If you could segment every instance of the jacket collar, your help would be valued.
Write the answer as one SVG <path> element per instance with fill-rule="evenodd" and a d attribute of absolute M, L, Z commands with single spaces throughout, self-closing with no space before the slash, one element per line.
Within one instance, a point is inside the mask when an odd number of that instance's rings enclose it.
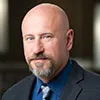
<path fill-rule="evenodd" d="M 72 61 L 73 65 L 72 64 L 73 67 L 68 80 L 66 85 L 65 86 L 61 96 L 60 100 L 76 100 L 76 99 L 81 92 L 82 90 L 82 83 L 84 79 L 84 70 L 74 61 Z"/>
<path fill-rule="evenodd" d="M 22 86 L 20 88 L 20 93 L 18 93 L 18 97 L 16 97 L 12 100 L 31 100 L 30 97 L 31 99 L 31 92 L 33 87 L 31 86 L 34 86 L 35 80 L 35 76 L 33 74 L 30 76 L 28 76 L 27 80 L 26 77 L 24 81 L 23 79 L 21 83 Z M 17 95 L 16 94 L 16 96 L 17 96 Z M 16 98 L 17 98 L 18 99 L 16 99 Z"/>

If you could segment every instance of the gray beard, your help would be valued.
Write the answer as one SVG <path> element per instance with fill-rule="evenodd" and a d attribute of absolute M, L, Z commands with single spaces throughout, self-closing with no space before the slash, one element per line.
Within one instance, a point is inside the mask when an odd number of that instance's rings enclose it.
<path fill-rule="evenodd" d="M 52 63 L 44 70 L 42 70 L 42 68 L 43 64 L 41 63 L 35 63 L 35 67 L 36 65 L 37 69 L 34 69 L 30 66 L 29 68 L 32 73 L 37 77 L 42 78 L 47 78 L 51 77 L 54 73 L 55 72 L 55 68 Z M 39 67 L 41 69 L 38 69 Z"/>

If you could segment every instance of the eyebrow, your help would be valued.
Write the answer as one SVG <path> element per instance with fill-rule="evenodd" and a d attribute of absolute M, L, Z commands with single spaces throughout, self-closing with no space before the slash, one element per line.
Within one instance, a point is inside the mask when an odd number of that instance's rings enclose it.
<path fill-rule="evenodd" d="M 26 34 L 22 35 L 22 37 L 30 36 L 34 36 L 31 34 Z"/>
<path fill-rule="evenodd" d="M 44 33 L 41 34 L 41 35 L 52 34 L 54 33 L 46 32 Z"/>
<path fill-rule="evenodd" d="M 39 36 L 43 36 L 49 34 L 53 35 L 53 33 L 49 32 L 46 32 L 39 34 Z M 34 35 L 30 33 L 31 34 L 25 34 L 21 36 L 24 38 L 28 36 L 34 36 Z"/>

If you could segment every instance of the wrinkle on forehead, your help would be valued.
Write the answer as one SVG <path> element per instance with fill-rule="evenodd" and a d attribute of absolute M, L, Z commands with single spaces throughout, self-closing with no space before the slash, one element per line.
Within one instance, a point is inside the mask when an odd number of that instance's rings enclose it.
<path fill-rule="evenodd" d="M 68 17 L 64 11 L 62 10 L 64 9 L 62 9 L 56 5 L 47 3 L 42 3 L 44 4 L 40 4 L 32 8 L 25 16 L 22 22 L 22 29 L 24 24 L 30 17 L 30 15 L 32 19 L 32 17 L 35 18 L 34 16 L 47 19 L 49 21 L 53 20 L 51 21 L 56 23 L 58 21 L 57 25 L 58 23 L 60 28 L 61 26 L 62 30 L 66 30 L 70 28 L 69 27 Z"/>

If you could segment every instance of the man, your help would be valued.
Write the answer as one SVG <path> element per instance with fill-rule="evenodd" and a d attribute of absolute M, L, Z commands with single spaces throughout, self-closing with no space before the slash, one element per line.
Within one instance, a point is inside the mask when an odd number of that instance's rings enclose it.
<path fill-rule="evenodd" d="M 69 25 L 68 18 L 64 11 L 59 7 L 53 4 L 44 3 L 36 6 L 29 11 L 25 16 L 22 22 L 22 33 L 24 49 L 25 58 L 27 63 L 28 63 L 29 67 L 33 74 L 24 79 L 9 89 L 4 95 L 2 99 L 3 100 L 42 100 L 42 99 L 44 95 L 42 88 L 44 88 L 43 84 L 47 86 L 50 90 L 51 92 L 49 98 L 50 99 L 43 99 L 44 100 L 100 100 L 100 76 L 86 71 L 81 68 L 77 63 L 69 58 L 69 51 L 71 50 L 73 42 L 73 38 L 74 34 L 72 29 L 69 28 Z"/>

